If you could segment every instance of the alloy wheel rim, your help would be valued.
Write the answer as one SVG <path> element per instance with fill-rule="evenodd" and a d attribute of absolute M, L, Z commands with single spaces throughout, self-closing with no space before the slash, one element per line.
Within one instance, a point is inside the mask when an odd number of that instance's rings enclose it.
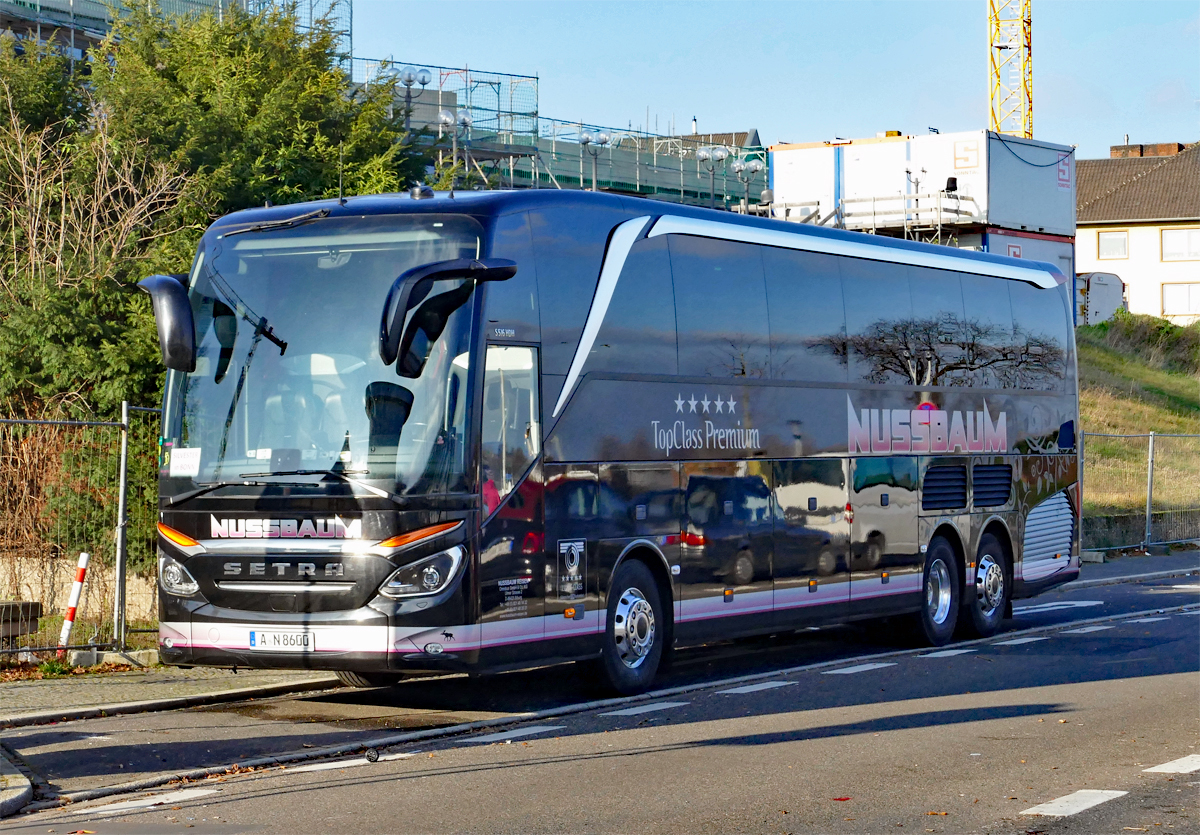
<path fill-rule="evenodd" d="M 952 598 L 952 591 L 948 569 L 942 559 L 936 559 L 930 567 L 925 584 L 925 606 L 930 618 L 933 623 L 940 625 L 945 623 L 950 613 Z"/>
<path fill-rule="evenodd" d="M 620 595 L 614 615 L 614 640 L 618 656 L 623 664 L 630 669 L 635 669 L 643 663 L 653 648 L 656 634 L 654 612 L 652 606 L 638 588 L 628 588 Z"/>
<path fill-rule="evenodd" d="M 976 591 L 979 608 L 984 615 L 992 615 L 1003 601 L 1004 593 L 1004 575 L 1003 570 L 996 559 L 991 554 L 985 554 L 980 558 L 976 575 Z"/>

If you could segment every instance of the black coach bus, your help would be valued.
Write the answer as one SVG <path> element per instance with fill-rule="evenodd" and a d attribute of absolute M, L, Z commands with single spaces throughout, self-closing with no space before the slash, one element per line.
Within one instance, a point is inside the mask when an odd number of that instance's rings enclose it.
<path fill-rule="evenodd" d="M 189 275 L 148 277 L 167 374 L 160 462 L 160 654 L 170 664 L 328 669 L 355 686 L 387 684 L 409 671 L 500 669 L 595 657 L 617 691 L 644 690 L 672 647 L 848 620 L 904 616 L 935 646 L 961 631 L 990 636 L 1011 613 L 1011 604 L 1078 575 L 1077 385 L 1068 283 L 1051 265 L 609 195 L 553 191 L 431 194 L 427 191 L 243 211 L 218 220 L 205 234 Z"/>

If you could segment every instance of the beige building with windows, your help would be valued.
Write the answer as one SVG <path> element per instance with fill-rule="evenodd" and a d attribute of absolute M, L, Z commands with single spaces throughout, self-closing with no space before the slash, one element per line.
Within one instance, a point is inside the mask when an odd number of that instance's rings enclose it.
<path fill-rule="evenodd" d="M 1113 145 L 1109 159 L 1077 161 L 1077 203 L 1076 268 L 1077 273 L 1099 272 L 1117 274 L 1125 283 L 1129 311 L 1163 317 L 1182 325 L 1200 320 L 1200 144 L 1167 143 L 1156 145 Z"/>

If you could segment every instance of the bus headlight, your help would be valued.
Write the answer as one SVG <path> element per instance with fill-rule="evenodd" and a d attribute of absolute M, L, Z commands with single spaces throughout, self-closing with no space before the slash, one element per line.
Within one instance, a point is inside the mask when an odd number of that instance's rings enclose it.
<path fill-rule="evenodd" d="M 185 597 L 189 597 L 196 594 L 200 590 L 197 582 L 183 565 L 175 559 L 160 553 L 159 558 L 159 582 L 162 589 L 169 594 Z"/>
<path fill-rule="evenodd" d="M 461 546 L 456 546 L 397 570 L 390 575 L 380 588 L 380 593 L 388 597 L 397 598 L 438 594 L 447 587 L 457 572 L 465 557 L 465 549 Z"/>

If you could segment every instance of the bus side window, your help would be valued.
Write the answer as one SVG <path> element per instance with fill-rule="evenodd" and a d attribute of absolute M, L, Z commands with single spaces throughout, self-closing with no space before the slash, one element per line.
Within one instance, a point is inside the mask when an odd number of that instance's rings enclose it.
<path fill-rule="evenodd" d="M 770 351 L 766 292 L 760 246 L 681 235 L 670 236 L 669 244 L 678 328 L 679 374 L 685 376 L 768 379 L 770 375 Z"/>
<path fill-rule="evenodd" d="M 773 379 L 813 382 L 847 382 L 845 307 L 837 258 L 830 255 L 765 247 L 762 251 L 766 282 L 770 331 L 771 372 Z"/>
<path fill-rule="evenodd" d="M 920 385 L 912 355 L 912 330 L 914 322 L 907 267 L 903 265 L 855 258 L 842 258 L 839 263 L 846 300 L 847 348 L 846 352 L 849 363 L 849 381 L 883 384 Z"/>
<path fill-rule="evenodd" d="M 493 512 L 524 474 L 537 455 L 540 447 L 537 350 L 531 347 L 488 345 L 485 368 L 483 416 L 481 438 L 481 484 L 486 514 Z"/>
<path fill-rule="evenodd" d="M 972 343 L 973 386 L 987 388 L 997 388 L 1010 386 L 1013 344 L 1013 314 L 1008 290 L 1009 280 L 977 275 L 962 274 L 960 278 L 965 310 L 966 334 Z"/>

